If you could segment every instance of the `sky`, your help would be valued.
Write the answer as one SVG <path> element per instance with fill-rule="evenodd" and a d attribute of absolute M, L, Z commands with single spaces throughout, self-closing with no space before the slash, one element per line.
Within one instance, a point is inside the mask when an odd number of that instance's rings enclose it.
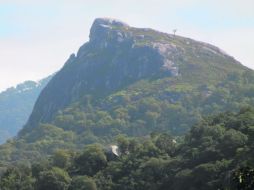
<path fill-rule="evenodd" d="M 248 67 L 254 69 L 254 0 L 147 0 L 49 0 L 0 0 L 0 91 L 17 84 L 26 80 L 38 80 L 47 76 L 55 72 L 60 69 L 71 54 L 77 52 L 80 46 L 89 40 L 89 30 L 95 18 L 102 17 L 107 17 L 119 19 L 127 23 L 132 26 L 139 27 L 151 28 L 172 34 L 173 29 L 177 29 L 177 34 L 183 36 L 210 43 L 219 47 Z"/>

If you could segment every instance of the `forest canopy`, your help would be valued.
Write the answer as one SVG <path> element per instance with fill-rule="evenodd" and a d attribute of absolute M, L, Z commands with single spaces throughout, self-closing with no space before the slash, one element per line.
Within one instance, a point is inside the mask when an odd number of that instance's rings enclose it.
<path fill-rule="evenodd" d="M 0 182 L 0 185 L 3 190 L 16 190 L 20 189 L 29 190 L 39 190 L 43 189 L 52 190 L 70 190 L 74 189 L 99 190 L 136 189 L 140 190 L 147 189 L 157 189 L 162 190 L 171 189 L 180 190 L 184 189 L 188 190 L 199 189 L 207 190 L 220 189 L 254 189 L 254 183 L 253 179 L 254 175 L 254 140 L 254 110 L 249 107 L 241 109 L 237 114 L 228 112 L 208 117 L 195 124 L 185 136 L 176 138 L 168 133 L 152 133 L 146 137 L 127 137 L 124 135 L 119 135 L 114 142 L 118 146 L 119 156 L 113 154 L 111 150 L 104 145 L 100 144 L 94 144 L 86 145 L 82 151 L 72 151 L 60 149 L 56 151 L 49 158 L 35 161 L 30 164 L 20 163 L 7 168 L 2 168 L 3 172 Z"/>

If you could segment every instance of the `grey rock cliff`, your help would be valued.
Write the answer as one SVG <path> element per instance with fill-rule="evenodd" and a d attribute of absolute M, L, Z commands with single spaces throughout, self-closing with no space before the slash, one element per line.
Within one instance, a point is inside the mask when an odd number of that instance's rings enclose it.
<path fill-rule="evenodd" d="M 120 30 L 120 29 L 125 28 L 125 29 L 129 28 L 129 26 L 123 22 L 120 21 L 115 19 L 105 18 L 98 18 L 97 20 L 96 18 L 90 30 L 90 36 L 89 34 L 90 40 L 90 42 L 99 46 L 102 48 L 107 46 L 110 42 L 114 41 L 114 40 L 118 42 L 123 42 L 126 37 L 126 33 L 122 33 Z"/>
<path fill-rule="evenodd" d="M 238 63 L 237 61 L 223 53 L 216 47 L 199 42 L 186 38 L 163 33 L 150 29 L 134 28 L 125 23 L 115 19 L 101 18 L 97 18 L 94 22 L 91 28 L 88 42 L 81 46 L 76 56 L 72 54 L 62 69 L 53 78 L 42 92 L 39 97 L 25 129 L 36 126 L 39 123 L 50 122 L 58 111 L 88 95 L 91 95 L 100 98 L 123 88 L 139 80 L 155 78 L 172 77 L 189 76 L 190 70 L 198 75 L 201 70 L 206 72 L 206 70 L 202 70 L 205 65 L 212 64 L 216 69 L 221 70 L 220 67 L 224 68 L 225 64 Z"/>

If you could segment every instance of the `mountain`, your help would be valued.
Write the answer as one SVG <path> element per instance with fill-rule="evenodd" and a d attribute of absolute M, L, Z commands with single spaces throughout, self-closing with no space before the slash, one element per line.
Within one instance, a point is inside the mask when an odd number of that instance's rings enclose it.
<path fill-rule="evenodd" d="M 184 135 L 197 121 L 202 120 L 202 116 L 229 110 L 238 111 L 240 107 L 254 104 L 254 72 L 244 66 L 232 57 L 215 46 L 188 38 L 164 33 L 149 28 L 135 28 L 116 19 L 99 18 L 94 21 L 90 31 L 90 40 L 82 46 L 76 54 L 72 54 L 63 67 L 52 79 L 42 91 L 37 100 L 29 120 L 19 134 L 17 138 L 0 147 L 0 160 L 8 161 L 34 159 L 38 159 L 45 155 L 52 154 L 56 149 L 79 150 L 86 144 L 97 143 L 108 144 L 113 142 L 115 137 L 120 134 L 131 136 L 146 136 L 154 132 L 169 132 L 173 135 Z"/>
<path fill-rule="evenodd" d="M 106 106 L 110 106 L 115 101 L 120 98 L 129 98 L 131 102 L 137 101 L 145 96 L 156 97 L 155 99 L 169 100 L 170 103 L 181 101 L 187 91 L 193 91 L 202 92 L 204 98 L 212 96 L 214 88 L 221 82 L 232 79 L 245 74 L 248 70 L 232 57 L 226 54 L 218 48 L 211 45 L 178 36 L 163 33 L 150 29 L 140 29 L 131 27 L 120 21 L 112 19 L 96 19 L 91 28 L 90 37 L 90 41 L 81 47 L 76 55 L 72 54 L 61 71 L 58 73 L 42 92 L 37 102 L 27 125 L 27 128 L 36 126 L 40 122 L 44 123 L 51 122 L 56 115 L 58 111 L 62 110 L 71 104 L 84 100 L 88 95 L 102 100 L 97 105 L 102 109 Z M 143 88 L 147 85 L 151 94 L 146 95 Z M 135 89 L 135 86 L 141 87 L 140 92 Z M 152 91 L 157 89 L 157 93 L 152 93 Z M 145 95 L 134 95 L 140 93 Z"/>
<path fill-rule="evenodd" d="M 26 81 L 14 87 L 9 88 L 4 91 L 0 93 L 0 143 L 5 142 L 9 138 L 15 136 L 27 121 L 32 111 L 35 102 L 39 95 L 41 91 L 46 85 L 51 78 L 51 76 L 43 79 L 38 82 L 30 81 Z"/>

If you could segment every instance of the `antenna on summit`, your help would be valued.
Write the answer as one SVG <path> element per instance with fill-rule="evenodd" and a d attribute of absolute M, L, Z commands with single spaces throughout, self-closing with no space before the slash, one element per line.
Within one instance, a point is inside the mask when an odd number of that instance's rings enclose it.
<path fill-rule="evenodd" d="M 173 29 L 174 37 L 177 31 L 177 29 Z"/>

